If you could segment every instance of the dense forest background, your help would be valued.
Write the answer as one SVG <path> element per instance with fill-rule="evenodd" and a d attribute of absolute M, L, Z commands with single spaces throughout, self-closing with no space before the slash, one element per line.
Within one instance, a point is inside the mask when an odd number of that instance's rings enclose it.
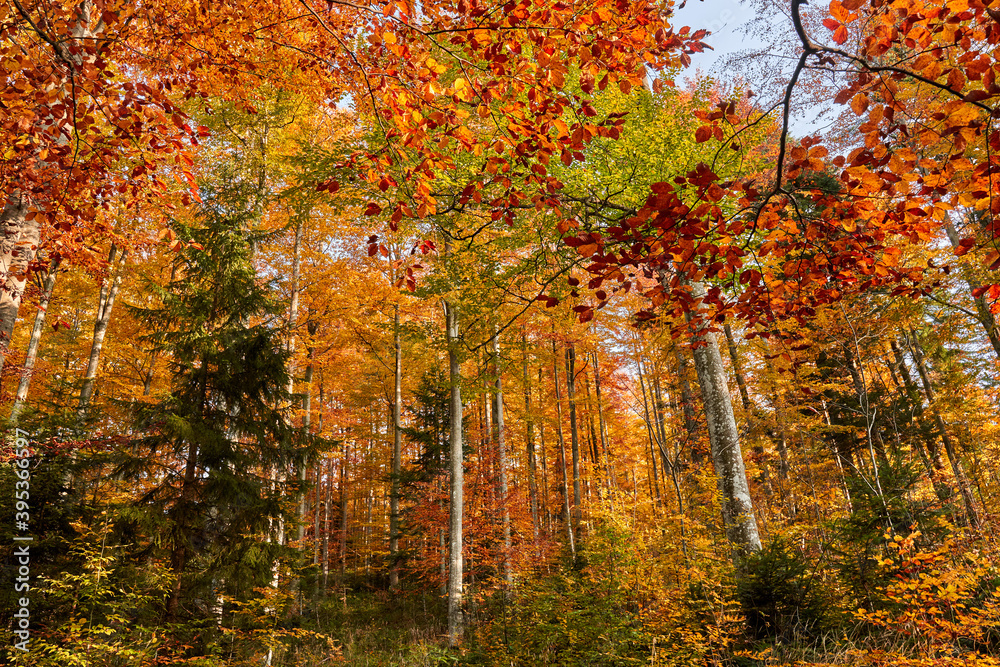
<path fill-rule="evenodd" d="M 407 2 L 0 0 L 0 266 L 0 408 L 8 435 L 0 452 L 0 531 L 4 546 L 0 663 L 37 666 L 270 665 L 1000 665 L 1000 550 L 996 538 L 1000 485 L 997 174 L 1000 13 L 981 0 L 846 0 L 815 7 L 760 0 L 745 50 L 718 79 L 684 69 L 712 35 L 672 24 L 673 3 L 617 0 Z"/>

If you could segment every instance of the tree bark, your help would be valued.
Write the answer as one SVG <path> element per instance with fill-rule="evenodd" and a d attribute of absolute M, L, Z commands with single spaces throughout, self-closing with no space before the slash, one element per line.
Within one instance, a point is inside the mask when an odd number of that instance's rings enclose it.
<path fill-rule="evenodd" d="M 399 588 L 399 551 L 400 525 L 399 508 L 401 461 L 401 435 L 402 371 L 401 336 L 399 304 L 395 303 L 394 310 L 393 340 L 394 344 L 394 388 L 393 411 L 393 444 L 390 507 L 389 548 L 390 570 L 390 589 L 394 591 Z"/>
<path fill-rule="evenodd" d="M 511 526 L 508 499 L 507 458 L 506 453 L 503 394 L 502 380 L 499 362 L 499 336 L 494 325 L 491 338 L 491 352 L 493 359 L 493 371 L 495 375 L 494 408 L 494 438 L 496 442 L 498 457 L 498 477 L 500 488 L 500 499 L 502 510 L 502 526 L 504 546 L 503 561 L 504 578 L 508 586 L 513 585 L 513 579 L 510 561 L 511 547 Z"/>
<path fill-rule="evenodd" d="M 738 387 L 744 409 L 747 413 L 747 420 L 751 419 L 752 411 L 752 405 L 748 393 L 747 385 L 742 370 L 734 337 L 730 325 L 726 322 L 724 325 L 724 332 L 727 342 L 728 349 L 733 370 Z"/>
<path fill-rule="evenodd" d="M 455 305 L 445 300 L 446 334 L 449 362 L 450 402 L 450 466 L 451 476 L 449 526 L 448 628 L 448 644 L 454 646 L 460 642 L 464 633 L 463 600 L 463 512 L 464 492 L 463 421 L 461 391 L 461 375 L 459 355 L 459 314 Z"/>
<path fill-rule="evenodd" d="M 537 477 L 537 465 L 534 436 L 534 421 L 531 403 L 531 388 L 529 370 L 526 333 L 522 331 L 522 355 L 526 434 L 526 442 L 528 469 L 529 501 L 534 538 L 537 543 L 539 535 L 539 511 Z"/>
<path fill-rule="evenodd" d="M 3 285 L 0 291 L 0 370 L 3 367 L 12 337 L 17 316 L 27 279 L 29 265 L 33 259 L 40 241 L 40 228 L 36 218 L 27 220 L 28 207 L 26 195 L 18 192 L 10 196 L 0 215 L 0 225 L 3 231 L 3 237 L 0 241 L 0 265 L 6 269 L 0 274 Z"/>
<path fill-rule="evenodd" d="M 695 438 L 698 428 L 695 412 L 693 394 L 688 377 L 688 370 L 687 360 L 680 346 L 675 343 L 673 347 L 678 366 L 678 382 L 680 386 L 680 390 L 686 435 L 690 447 L 692 463 L 697 464 L 703 460 L 703 452 L 696 445 Z"/>
<path fill-rule="evenodd" d="M 26 400 L 37 356 L 41 335 L 43 331 L 49 302 L 57 279 L 57 268 L 61 260 L 57 259 L 52 260 L 44 283 L 27 350 L 25 362 L 12 409 L 10 420 L 12 424 L 16 424 L 21 410 Z"/>
<path fill-rule="evenodd" d="M 592 357 L 595 380 L 595 394 L 597 407 L 599 431 L 603 458 L 604 458 L 609 487 L 613 487 L 617 488 L 617 482 L 616 475 L 612 466 L 610 453 L 608 445 L 607 432 L 603 411 L 602 392 L 601 381 L 598 358 L 598 355 L 595 349 Z"/>
<path fill-rule="evenodd" d="M 288 394 L 292 394 L 294 390 L 295 363 L 294 356 L 296 348 L 296 330 L 300 293 L 300 271 L 301 264 L 300 253 L 303 230 L 303 221 L 300 216 L 296 224 L 292 254 L 292 267 L 290 300 L 288 326 L 289 334 L 287 341 L 287 350 L 289 355 Z"/>
<path fill-rule="evenodd" d="M 693 335 L 695 365 L 707 418 L 712 455 L 723 503 L 723 518 L 729 540 L 741 555 L 762 549 L 741 451 L 741 445 L 716 334 L 703 328 Z M 707 292 L 701 282 L 691 282 L 692 295 L 695 299 L 704 298 Z"/>
<path fill-rule="evenodd" d="M 659 437 L 654 435 L 654 430 L 649 408 L 649 401 L 647 396 L 646 383 L 642 368 L 643 368 L 641 349 L 637 353 L 637 363 L 638 375 L 643 398 L 644 418 L 646 426 L 649 448 L 649 453 L 648 466 L 652 471 L 652 484 L 650 487 L 650 492 L 654 505 L 658 503 L 662 503 L 662 498 L 659 486 L 658 470 L 654 445 L 654 439 Z"/>
<path fill-rule="evenodd" d="M 575 391 L 575 346 L 571 344 L 565 350 L 567 381 L 567 394 L 569 409 L 572 459 L 573 502 L 572 515 L 575 530 L 578 534 L 582 513 L 581 501 L 580 458 L 579 443 Z"/>
<path fill-rule="evenodd" d="M 949 458 L 956 481 L 965 506 L 968 519 L 972 527 L 978 527 L 980 523 L 970 485 L 964 472 L 961 460 L 958 455 L 940 412 L 935 404 L 935 394 L 925 365 L 923 352 L 918 338 L 915 331 L 911 330 L 910 345 L 913 356 L 924 390 L 928 404 L 940 432 L 941 438 Z"/>
<path fill-rule="evenodd" d="M 340 472 L 340 511 L 339 552 L 340 560 L 341 580 L 342 586 L 346 576 L 347 554 L 348 520 L 348 514 L 347 499 L 349 476 L 350 443 L 345 441 Z"/>
<path fill-rule="evenodd" d="M 127 253 L 123 251 L 120 257 L 118 269 L 110 284 L 106 282 L 101 288 L 97 315 L 94 326 L 93 340 L 87 368 L 85 373 L 81 390 L 77 412 L 78 421 L 82 425 L 85 419 L 93 393 L 103 344 L 110 320 L 116 296 L 119 290 L 123 274 Z M 109 266 L 114 267 L 117 248 L 112 244 L 108 262 Z"/>
<path fill-rule="evenodd" d="M 576 556 L 575 535 L 570 504 L 569 487 L 567 472 L 567 462 L 565 452 L 565 442 L 562 424 L 562 411 L 560 386 L 558 376 L 558 354 L 554 340 L 552 344 L 553 356 L 553 373 L 556 404 L 556 422 L 560 459 L 560 465 L 562 476 L 562 491 L 564 510 L 564 517 L 566 525 L 568 541 L 573 561 L 575 562 Z"/>
<path fill-rule="evenodd" d="M 985 297 L 981 295 L 977 297 L 973 295 L 972 297 L 976 307 L 977 318 L 984 329 L 997 357 L 1000 361 L 1000 332 L 997 327 L 996 320 L 986 301 Z M 945 231 L 953 247 L 959 247 L 960 237 L 949 217 L 945 214 Z M 962 272 L 971 294 L 980 286 L 973 279 L 967 267 L 963 266 Z"/>

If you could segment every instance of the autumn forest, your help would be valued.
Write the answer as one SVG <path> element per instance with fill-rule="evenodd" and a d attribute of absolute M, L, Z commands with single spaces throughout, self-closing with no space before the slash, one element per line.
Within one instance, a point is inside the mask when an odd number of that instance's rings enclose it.
<path fill-rule="evenodd" d="M 0 663 L 42 667 L 432 666 L 1000 666 L 1000 222 L 1000 5 L 991 0 L 744 0 L 754 13 L 735 45 L 687 19 L 685 2 L 659 0 L 0 0 L 0 571 Z M 715 48 L 721 64 L 705 72 L 699 59 Z"/>

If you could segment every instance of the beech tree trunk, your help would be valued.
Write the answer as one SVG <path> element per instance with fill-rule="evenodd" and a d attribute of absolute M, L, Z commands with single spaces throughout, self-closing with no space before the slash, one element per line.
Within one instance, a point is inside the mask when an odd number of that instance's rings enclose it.
<path fill-rule="evenodd" d="M 915 331 L 911 331 L 910 345 L 928 404 L 940 432 L 941 438 L 947 452 L 958 487 L 963 500 L 970 525 L 978 527 L 980 523 L 973 496 L 969 482 L 965 474 L 961 460 L 948 433 L 945 423 L 935 403 L 935 395 L 924 360 L 923 352 Z"/>
<path fill-rule="evenodd" d="M 611 462 L 611 458 L 607 440 L 607 431 L 603 411 L 601 382 L 598 358 L 598 355 L 595 349 L 592 359 L 595 381 L 595 394 L 598 417 L 599 432 L 603 458 L 604 458 L 609 487 L 613 486 L 617 488 L 617 479 Z"/>
<path fill-rule="evenodd" d="M 0 275 L 3 285 L 0 291 L 0 370 L 3 367 L 12 337 L 18 312 L 27 280 L 29 263 L 33 260 L 40 238 L 40 229 L 37 219 L 27 220 L 28 207 L 26 197 L 23 193 L 17 192 L 10 196 L 0 215 L 0 225 L 3 231 L 3 237 L 0 241 L 0 266 L 5 269 Z"/>
<path fill-rule="evenodd" d="M 915 415 L 919 417 L 924 412 L 920 392 L 911 376 L 901 349 L 895 340 L 890 340 L 890 345 L 898 372 L 901 377 Z M 932 438 L 927 441 L 917 438 L 918 447 L 926 446 L 926 455 L 933 469 L 939 472 L 944 470 L 945 466 L 936 442 Z M 940 489 L 940 484 L 936 482 L 935 486 L 939 491 L 938 495 L 941 500 L 946 499 L 950 493 L 950 489 Z"/>
<path fill-rule="evenodd" d="M 451 477 L 449 523 L 449 565 L 448 588 L 448 641 L 452 647 L 461 641 L 464 631 L 463 602 L 463 508 L 464 498 L 463 413 L 461 394 L 461 375 L 459 355 L 459 314 L 455 305 L 446 300 L 444 304 L 446 321 L 446 337 L 449 361 L 450 401 L 450 465 Z"/>
<path fill-rule="evenodd" d="M 688 362 L 680 346 L 675 343 L 673 347 L 678 366 L 678 382 L 680 390 L 686 435 L 690 447 L 692 463 L 699 464 L 703 458 L 703 452 L 695 446 L 695 436 L 698 429 L 698 425 L 695 413 L 693 394 L 688 377 Z"/>
<path fill-rule="evenodd" d="M 82 424 L 85 419 L 93 393 L 103 345 L 113 308 L 116 296 L 119 290 L 124 270 L 127 253 L 122 251 L 117 272 L 109 285 L 107 281 L 101 288 L 97 316 L 94 326 L 93 340 L 87 368 L 84 377 L 77 411 L 78 421 Z M 109 253 L 108 265 L 114 267 L 117 248 L 113 244 Z"/>
<path fill-rule="evenodd" d="M 550 486 L 548 472 L 548 461 L 547 448 L 545 442 L 545 421 L 539 423 L 539 445 L 541 454 L 541 458 L 540 462 L 542 482 L 540 497 L 540 503 L 544 506 L 540 508 L 540 520 L 543 515 L 545 518 L 544 527 L 546 535 L 550 535 L 552 530 L 552 523 L 553 519 L 551 509 Z M 540 362 L 538 368 L 538 385 L 540 389 L 544 386 L 543 369 Z"/>
<path fill-rule="evenodd" d="M 331 460 L 327 466 L 325 494 L 324 493 L 323 514 L 322 525 L 323 529 L 321 559 L 322 565 L 322 578 L 321 597 L 325 597 L 329 588 L 330 556 L 330 511 L 332 503 L 333 481 L 333 463 Z"/>
<path fill-rule="evenodd" d="M 984 296 L 978 296 L 972 295 L 976 308 L 977 318 L 984 329 L 998 359 L 1000 361 L 1000 332 L 997 327 L 996 320 Z M 947 214 L 945 220 L 945 231 L 953 247 L 959 247 L 960 237 Z M 980 286 L 973 279 L 967 267 L 962 267 L 963 275 L 971 294 Z"/>
<path fill-rule="evenodd" d="M 655 503 L 662 503 L 662 497 L 660 491 L 655 449 L 654 446 L 654 440 L 658 441 L 658 436 L 654 435 L 654 431 L 652 419 L 650 413 L 646 387 L 645 377 L 642 370 L 643 366 L 641 358 L 641 350 L 637 354 L 637 365 L 639 380 L 643 398 L 644 420 L 646 424 L 649 447 L 649 461 L 648 466 L 652 471 L 652 484 L 650 487 L 650 492 Z"/>
<path fill-rule="evenodd" d="M 531 403 L 531 388 L 529 370 L 526 333 L 522 332 L 522 348 L 523 386 L 525 410 L 526 434 L 526 443 L 528 467 L 529 501 L 534 538 L 537 542 L 539 535 L 539 513 L 537 475 L 537 466 L 534 437 L 534 422 Z"/>
<path fill-rule="evenodd" d="M 307 495 L 304 490 L 310 462 L 304 455 L 299 462 L 298 474 L 299 490 L 297 541 L 299 551 L 304 555 L 307 548 L 305 537 L 308 520 L 309 504 Z M 301 433 L 304 446 L 307 444 L 310 433 L 312 402 L 312 384 L 314 372 L 313 354 L 314 350 L 310 342 L 307 352 L 309 361 L 305 372 L 304 379 L 305 390 L 302 399 L 303 416 Z M 309 319 L 307 326 L 310 336 L 314 335 L 317 329 L 317 324 Z M 318 535 L 314 534 L 313 542 L 314 564 L 317 560 L 316 543 Z M 295 587 L 301 592 L 301 580 L 296 576 Z M 318 501 L 318 487 L 315 495 Z M 318 514 L 318 502 L 316 511 Z M 317 474 L 317 485 L 319 483 Z"/>
<path fill-rule="evenodd" d="M 742 370 L 734 337 L 730 325 L 725 322 L 724 330 L 734 374 L 739 390 L 743 407 L 747 413 L 747 420 L 752 419 L 752 407 L 749 396 L 746 382 Z"/>
<path fill-rule="evenodd" d="M 713 461 L 722 497 L 724 522 L 729 540 L 741 554 L 761 550 L 761 543 L 746 475 L 739 435 L 716 333 L 702 329 L 693 336 L 695 364 L 707 419 Z M 696 299 L 705 297 L 706 292 L 702 282 L 691 282 L 692 296 Z"/>
<path fill-rule="evenodd" d="M 574 528 L 578 533 L 581 520 L 582 505 L 581 500 L 581 486 L 579 461 L 580 457 L 575 391 L 575 346 L 570 343 L 565 352 L 567 379 L 567 394 L 569 409 L 572 462 L 573 498 L 572 517 Z"/>
<path fill-rule="evenodd" d="M 44 283 L 27 350 L 26 357 L 10 418 L 11 424 L 16 424 L 20 412 L 27 397 L 33 371 L 37 357 L 37 353 L 50 299 L 57 279 L 57 270 L 59 263 L 59 259 L 54 259 L 50 264 L 49 270 Z"/>
<path fill-rule="evenodd" d="M 560 459 L 560 465 L 562 476 L 562 491 L 564 510 L 564 516 L 567 532 L 567 536 L 572 558 L 575 563 L 576 557 L 575 535 L 570 504 L 569 487 L 567 472 L 567 461 L 565 453 L 565 442 L 562 424 L 562 415 L 561 394 L 558 376 L 558 357 L 555 340 L 552 344 L 553 356 L 553 373 L 556 404 L 556 422 Z"/>
<path fill-rule="evenodd" d="M 390 570 L 390 590 L 398 590 L 399 584 L 399 566 L 398 559 L 400 530 L 399 525 L 399 506 L 401 463 L 402 454 L 401 449 L 402 360 L 399 303 L 394 305 L 394 326 L 393 330 L 394 350 L 394 384 L 393 415 L 393 445 L 390 505 L 389 548 Z"/>
<path fill-rule="evenodd" d="M 508 503 L 508 492 L 507 465 L 504 418 L 503 390 L 501 372 L 499 361 L 499 337 L 494 326 L 491 339 L 491 352 L 493 359 L 493 369 L 495 376 L 494 407 L 493 411 L 494 419 L 494 437 L 496 441 L 498 456 L 498 479 L 500 487 L 500 499 L 502 510 L 502 527 L 504 544 L 503 563 L 504 579 L 509 587 L 514 583 L 510 564 L 511 542 L 512 541 L 510 515 Z"/>
<path fill-rule="evenodd" d="M 347 554 L 348 520 L 348 514 L 347 499 L 349 476 L 349 461 L 351 448 L 350 443 L 345 441 L 343 455 L 340 472 L 340 515 L 339 548 L 341 579 L 341 584 L 346 585 L 344 582 L 346 576 Z"/>

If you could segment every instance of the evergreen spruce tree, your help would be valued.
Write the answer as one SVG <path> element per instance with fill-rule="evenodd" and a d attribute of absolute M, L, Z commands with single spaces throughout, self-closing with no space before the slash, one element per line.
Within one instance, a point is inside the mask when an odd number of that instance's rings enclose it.
<path fill-rule="evenodd" d="M 117 469 L 125 479 L 143 479 L 149 488 L 132 508 L 136 526 L 153 535 L 154 554 L 167 560 L 176 580 L 165 611 L 169 620 L 205 615 L 222 590 L 238 597 L 267 582 L 281 545 L 272 543 L 268 535 L 282 514 L 283 477 L 275 473 L 286 469 L 300 440 L 295 437 L 286 413 L 289 407 L 287 356 L 282 340 L 282 308 L 270 297 L 270 286 L 259 279 L 252 264 L 252 249 L 260 234 L 251 228 L 252 214 L 227 213 L 224 207 L 207 205 L 198 225 L 173 225 L 183 248 L 178 254 L 170 284 L 151 287 L 158 292 L 162 307 L 135 310 L 151 330 L 148 338 L 171 363 L 172 391 L 155 404 L 142 408 L 138 416 L 143 435 L 133 440 L 127 459 Z"/>

